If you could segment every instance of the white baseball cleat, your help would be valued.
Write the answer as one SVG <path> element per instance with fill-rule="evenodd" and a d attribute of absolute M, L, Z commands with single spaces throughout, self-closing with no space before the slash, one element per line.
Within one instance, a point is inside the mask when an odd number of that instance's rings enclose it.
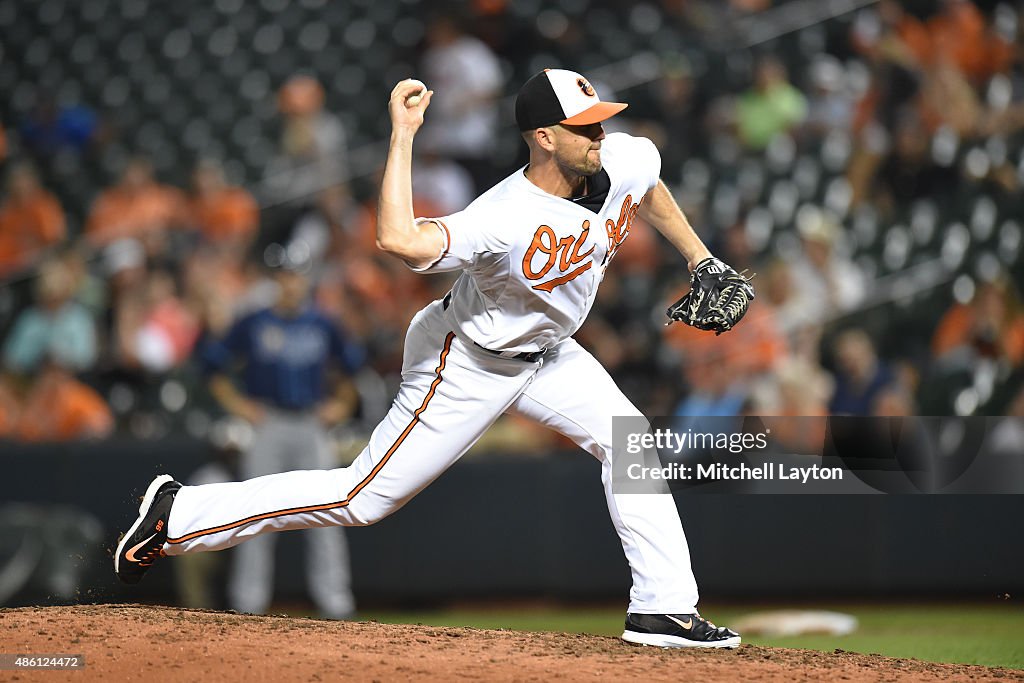
<path fill-rule="evenodd" d="M 148 569 L 157 558 L 164 556 L 163 546 L 167 538 L 168 519 L 175 495 L 182 485 L 166 474 L 155 478 L 148 487 L 139 509 L 139 516 L 119 542 L 114 557 L 114 570 L 121 581 L 131 584 L 138 583 Z"/>
<path fill-rule="evenodd" d="M 718 627 L 698 614 L 640 614 L 628 613 L 622 639 L 629 643 L 667 648 L 737 648 L 741 643 L 741 637 L 736 632 L 724 627 Z"/>

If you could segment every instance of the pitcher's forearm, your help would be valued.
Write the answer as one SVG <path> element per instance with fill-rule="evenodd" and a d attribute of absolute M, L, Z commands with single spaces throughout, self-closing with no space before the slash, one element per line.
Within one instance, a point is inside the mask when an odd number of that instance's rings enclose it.
<path fill-rule="evenodd" d="M 377 246 L 386 251 L 393 252 L 409 242 L 415 228 L 413 211 L 411 171 L 413 134 L 401 131 L 394 131 L 392 135 L 379 198 L 377 230 Z"/>
<path fill-rule="evenodd" d="M 712 254 L 694 230 L 683 212 L 663 182 L 659 181 L 658 185 L 652 189 L 641 206 L 640 212 L 641 216 L 663 234 L 684 257 L 692 269 L 698 263 Z"/>

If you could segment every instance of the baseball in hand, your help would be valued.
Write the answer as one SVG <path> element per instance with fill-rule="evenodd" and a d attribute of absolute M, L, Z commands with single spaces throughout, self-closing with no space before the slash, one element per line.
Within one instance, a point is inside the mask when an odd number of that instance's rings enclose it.
<path fill-rule="evenodd" d="M 405 104 L 407 108 L 416 107 L 421 102 L 422 96 L 422 90 L 421 92 L 410 96 L 406 100 Z"/>

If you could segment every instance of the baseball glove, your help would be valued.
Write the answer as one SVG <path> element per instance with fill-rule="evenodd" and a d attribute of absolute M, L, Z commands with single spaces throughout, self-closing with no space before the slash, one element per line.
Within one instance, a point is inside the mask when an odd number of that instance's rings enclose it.
<path fill-rule="evenodd" d="M 739 274 L 731 267 L 714 257 L 708 257 L 700 262 L 691 274 L 691 287 L 688 293 L 667 309 L 670 324 L 677 320 L 699 329 L 713 331 L 718 335 L 731 329 L 742 319 L 749 307 L 750 301 L 754 299 L 754 290 L 744 272 Z"/>

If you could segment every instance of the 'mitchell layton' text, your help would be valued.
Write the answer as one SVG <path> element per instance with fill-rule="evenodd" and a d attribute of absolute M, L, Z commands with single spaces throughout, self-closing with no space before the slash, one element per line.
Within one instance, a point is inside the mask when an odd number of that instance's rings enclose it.
<path fill-rule="evenodd" d="M 795 466 L 776 463 L 765 463 L 753 466 L 743 463 L 736 465 L 721 463 L 693 464 L 671 463 L 658 467 L 650 467 L 637 463 L 628 465 L 626 474 L 632 480 L 719 481 L 752 480 L 791 480 L 805 484 L 810 480 L 843 480 L 843 469 L 838 467 L 826 467 L 816 464 L 808 466 Z"/>

